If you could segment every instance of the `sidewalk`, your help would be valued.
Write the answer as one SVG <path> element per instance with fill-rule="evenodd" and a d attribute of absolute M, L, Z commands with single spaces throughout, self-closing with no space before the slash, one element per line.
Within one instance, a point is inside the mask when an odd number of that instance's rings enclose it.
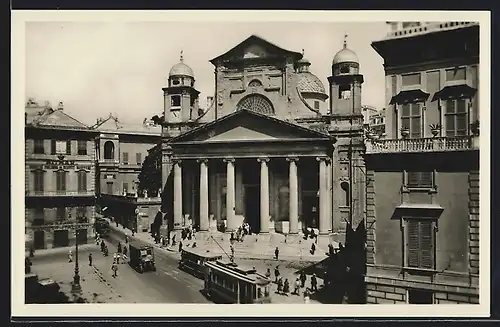
<path fill-rule="evenodd" d="M 59 247 L 48 249 L 41 249 L 35 250 L 33 259 L 44 257 L 46 256 L 57 255 L 64 253 L 64 254 L 68 254 L 70 249 L 72 251 L 74 256 L 75 250 L 76 252 L 74 244 L 73 246 L 63 247 Z M 97 245 L 93 242 L 91 243 L 84 244 L 78 246 L 79 251 L 87 251 L 94 248 L 97 248 Z M 29 249 L 25 251 L 25 256 L 29 256 Z"/>

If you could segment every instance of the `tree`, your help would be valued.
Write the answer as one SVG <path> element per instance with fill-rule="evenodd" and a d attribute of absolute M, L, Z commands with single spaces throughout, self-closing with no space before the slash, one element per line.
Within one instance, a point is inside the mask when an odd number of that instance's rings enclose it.
<path fill-rule="evenodd" d="M 161 164 L 161 153 L 156 149 L 152 149 L 149 153 L 145 158 L 143 163 L 142 168 L 138 176 L 139 183 L 138 188 L 138 193 L 143 196 L 145 189 L 149 196 L 156 196 L 162 187 Z"/>

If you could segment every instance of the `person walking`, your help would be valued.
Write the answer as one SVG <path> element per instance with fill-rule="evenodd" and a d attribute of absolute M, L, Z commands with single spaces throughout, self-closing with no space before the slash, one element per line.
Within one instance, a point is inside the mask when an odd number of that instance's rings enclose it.
<path fill-rule="evenodd" d="M 275 275 L 275 282 L 278 283 L 278 280 L 280 276 L 279 266 L 276 266 L 274 273 Z"/>
<path fill-rule="evenodd" d="M 92 266 L 92 253 L 89 253 L 89 258 L 88 256 L 89 260 L 89 266 Z"/>
<path fill-rule="evenodd" d="M 282 293 L 283 289 L 283 282 L 282 278 L 279 278 L 277 284 L 277 293 L 280 294 Z"/>
<path fill-rule="evenodd" d="M 301 282 L 299 278 L 300 277 L 297 277 L 294 284 L 294 290 L 293 294 L 299 295 L 299 291 L 301 286 Z"/>
<path fill-rule="evenodd" d="M 279 249 L 280 248 L 276 247 L 274 253 L 275 251 L 275 259 L 278 260 L 279 254 Z"/>
<path fill-rule="evenodd" d="M 182 241 L 183 240 L 179 241 L 179 247 L 178 248 L 180 253 L 182 251 L 183 243 L 182 245 Z"/>
<path fill-rule="evenodd" d="M 285 279 L 283 287 L 283 294 L 286 296 L 288 296 L 288 294 L 290 291 L 290 287 L 288 279 Z"/>
<path fill-rule="evenodd" d="M 302 271 L 300 274 L 299 279 L 300 277 L 301 284 L 301 288 L 304 288 L 305 287 L 305 283 L 307 278 L 306 279 L 306 274 Z"/>
<path fill-rule="evenodd" d="M 113 262 L 112 267 L 111 266 L 113 273 L 112 277 L 115 278 L 117 277 L 117 274 L 118 266 L 116 262 Z"/>
<path fill-rule="evenodd" d="M 118 242 L 117 251 L 119 253 L 123 252 L 122 251 L 122 247 L 121 242 Z"/>
<path fill-rule="evenodd" d="M 316 250 L 316 246 L 315 243 L 312 243 L 310 252 L 313 256 L 314 255 Z"/>
<path fill-rule="evenodd" d="M 317 292 L 318 290 L 317 285 L 317 281 L 316 274 L 313 274 L 311 278 L 311 291 Z"/>

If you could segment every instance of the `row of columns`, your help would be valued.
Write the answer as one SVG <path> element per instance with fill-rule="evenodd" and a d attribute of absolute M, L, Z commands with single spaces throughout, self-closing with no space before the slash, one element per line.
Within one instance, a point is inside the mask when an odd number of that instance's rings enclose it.
<path fill-rule="evenodd" d="M 330 159 L 326 156 L 316 158 L 319 163 L 319 234 L 328 234 L 330 229 L 331 208 L 330 181 L 331 176 L 329 167 Z M 289 234 L 298 234 L 298 208 L 299 204 L 298 193 L 298 172 L 297 165 L 298 157 L 288 157 L 286 159 L 289 164 Z M 269 233 L 269 180 L 268 157 L 261 157 L 257 159 L 260 164 L 260 233 Z M 209 211 L 208 160 L 204 158 L 196 160 L 200 165 L 200 198 L 199 205 L 200 221 L 199 223 L 200 231 L 209 231 Z M 235 215 L 235 179 L 234 158 L 225 158 L 227 178 L 226 197 L 226 203 L 227 231 L 233 231 L 237 229 Z M 182 206 L 182 169 L 180 160 L 174 160 L 174 229 L 181 229 L 183 217 Z"/>

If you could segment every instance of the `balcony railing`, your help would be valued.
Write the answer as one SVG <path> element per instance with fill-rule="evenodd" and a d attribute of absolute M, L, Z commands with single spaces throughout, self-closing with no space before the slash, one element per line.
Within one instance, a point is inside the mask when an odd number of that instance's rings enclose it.
<path fill-rule="evenodd" d="M 478 149 L 478 137 L 466 136 L 460 136 L 458 137 L 440 137 L 430 138 L 408 139 L 398 139 L 376 140 L 367 140 L 366 145 L 366 153 L 387 153 L 410 152 L 414 153 L 425 152 L 437 152 L 460 151 Z"/>
<path fill-rule="evenodd" d="M 96 192 L 92 191 L 27 191 L 26 194 L 28 196 L 36 196 L 40 197 L 55 196 L 94 196 Z"/>

